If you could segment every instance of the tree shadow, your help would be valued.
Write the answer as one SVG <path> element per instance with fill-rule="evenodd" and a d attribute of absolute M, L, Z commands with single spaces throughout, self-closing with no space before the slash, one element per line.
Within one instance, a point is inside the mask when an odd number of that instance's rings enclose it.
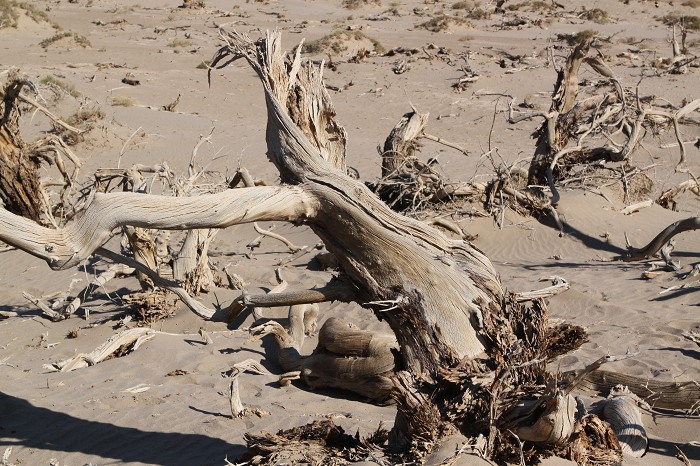
<path fill-rule="evenodd" d="M 20 445 L 32 449 L 82 453 L 116 460 L 121 463 L 137 462 L 158 465 L 185 464 L 194 465 L 221 464 L 224 457 L 237 457 L 245 453 L 246 447 L 239 444 L 231 444 L 221 439 L 193 433 L 153 432 L 101 422 L 81 419 L 45 408 L 35 406 L 23 399 L 0 392 L 0 443 L 6 446 Z"/>
<path fill-rule="evenodd" d="M 599 238 L 589 235 L 575 228 L 570 224 L 568 222 L 565 226 L 564 231 L 565 235 L 577 240 L 590 249 L 612 253 L 616 256 L 622 256 L 628 252 L 626 249 L 616 246 L 609 242 Z"/>
<path fill-rule="evenodd" d="M 650 438 L 648 452 L 652 452 L 663 456 L 676 457 L 677 452 L 676 448 L 680 449 L 687 457 L 691 461 L 700 460 L 700 446 L 686 443 L 676 443 L 665 440 L 653 438 Z"/>

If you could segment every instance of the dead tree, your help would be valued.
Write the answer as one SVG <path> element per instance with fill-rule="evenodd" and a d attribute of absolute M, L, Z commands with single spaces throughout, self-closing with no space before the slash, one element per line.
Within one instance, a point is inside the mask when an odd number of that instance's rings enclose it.
<path fill-rule="evenodd" d="M 450 239 L 438 230 L 392 211 L 362 183 L 346 175 L 344 130 L 335 122 L 334 111 L 322 81 L 322 69 L 300 60 L 299 50 L 291 61 L 284 58 L 278 32 L 255 43 L 243 34 L 229 33 L 221 35 L 227 44 L 213 57 L 212 66 L 244 58 L 261 78 L 268 114 L 266 137 L 269 157 L 280 172 L 281 186 L 255 186 L 190 197 L 170 197 L 128 192 L 96 194 L 81 216 L 61 228 L 47 228 L 0 207 L 0 240 L 41 258 L 54 270 L 75 266 L 105 244 L 115 228 L 196 229 L 223 228 L 234 224 L 261 221 L 285 221 L 310 227 L 336 257 L 342 273 L 324 288 L 305 291 L 288 291 L 262 296 L 245 296 L 246 305 L 277 306 L 336 300 L 357 302 L 388 322 L 395 334 L 399 350 L 393 394 L 399 408 L 393 436 L 395 445 L 419 454 L 430 450 L 442 436 L 457 429 L 472 435 L 487 434 L 490 455 L 519 455 L 520 443 L 513 435 L 543 447 L 529 450 L 528 457 L 557 449 L 564 455 L 568 439 L 575 429 L 575 404 L 570 394 L 546 370 L 546 362 L 583 342 L 583 330 L 563 324 L 550 326 L 543 300 L 524 305 L 505 292 L 491 261 L 468 241 Z M 327 365 L 337 364 L 340 373 L 343 360 L 330 358 Z"/>
<path fill-rule="evenodd" d="M 41 111 L 66 131 L 79 136 L 83 131 L 69 125 L 58 119 L 46 109 L 32 99 L 22 94 L 23 87 L 34 88 L 32 82 L 20 78 L 17 71 L 12 71 L 7 84 L 0 92 L 2 99 L 0 106 L 0 178 L 0 204 L 10 211 L 34 220 L 43 225 L 58 225 L 62 220 L 54 218 L 56 214 L 69 208 L 66 197 L 77 176 L 81 163 L 64 142 L 55 135 L 49 135 L 31 144 L 24 141 L 19 133 L 19 121 L 21 114 L 20 104 L 28 104 Z M 63 185 L 59 196 L 60 200 L 56 203 L 51 200 L 44 189 L 44 182 L 39 175 L 39 168 L 43 162 L 55 165 L 63 179 Z M 72 163 L 74 168 L 69 172 L 64 161 L 64 157 Z"/>

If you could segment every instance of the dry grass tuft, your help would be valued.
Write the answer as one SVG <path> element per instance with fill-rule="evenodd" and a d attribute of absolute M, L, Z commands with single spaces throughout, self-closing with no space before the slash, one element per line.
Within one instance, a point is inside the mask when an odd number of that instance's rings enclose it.
<path fill-rule="evenodd" d="M 385 50 L 381 43 L 358 30 L 338 30 L 317 40 L 304 43 L 302 49 L 303 53 L 317 54 L 328 53 L 340 54 L 348 50 L 348 43 L 352 41 L 367 41 L 372 47 L 374 53 L 383 53 Z"/>
<path fill-rule="evenodd" d="M 61 27 L 50 18 L 47 13 L 41 10 L 33 4 L 28 2 L 18 2 L 11 0 L 0 0 L 0 29 L 7 28 L 16 28 L 18 24 L 17 22 L 19 18 L 21 9 L 30 18 L 36 22 L 47 22 L 54 28 L 61 31 Z"/>
<path fill-rule="evenodd" d="M 533 12 L 552 11 L 556 9 L 556 6 L 552 2 L 548 2 L 540 0 L 530 0 L 515 4 L 507 5 L 506 8 L 509 11 L 514 11 L 525 10 Z"/>
<path fill-rule="evenodd" d="M 672 26 L 673 25 L 680 25 L 684 27 L 689 30 L 697 31 L 700 30 L 700 17 L 692 15 L 668 14 L 658 19 L 666 25 Z"/>
<path fill-rule="evenodd" d="M 347 9 L 354 10 L 362 8 L 366 6 L 372 5 L 381 6 L 381 0 L 343 0 L 342 6 Z"/>
<path fill-rule="evenodd" d="M 78 98 L 82 95 L 77 90 L 73 84 L 65 82 L 51 75 L 47 75 L 40 79 L 40 83 L 43 84 L 55 87 L 68 94 L 75 98 Z"/>
<path fill-rule="evenodd" d="M 463 18 L 445 15 L 439 15 L 423 23 L 417 25 L 416 27 L 425 29 L 432 32 L 441 32 L 450 30 L 454 26 L 472 27 L 470 22 Z"/>
<path fill-rule="evenodd" d="M 593 8 L 595 9 L 586 10 L 578 16 L 586 20 L 594 22 L 600 24 L 605 24 L 611 22 L 608 12 L 599 8 Z"/>
<path fill-rule="evenodd" d="M 43 40 L 38 44 L 43 48 L 47 48 L 53 44 L 62 40 L 66 38 L 72 38 L 76 45 L 85 48 L 90 47 L 91 45 L 88 39 L 85 37 L 76 33 L 66 32 L 60 32 L 49 38 Z"/>
<path fill-rule="evenodd" d="M 136 99 L 132 97 L 122 96 L 114 96 L 111 100 L 111 105 L 114 106 L 130 107 L 134 106 L 138 103 Z"/>
<path fill-rule="evenodd" d="M 75 112 L 75 113 L 64 119 L 65 122 L 76 127 L 89 127 L 99 120 L 104 119 L 106 115 L 105 115 L 104 111 L 96 107 L 94 108 L 82 108 Z"/>
<path fill-rule="evenodd" d="M 194 42 L 190 40 L 186 39 L 178 38 L 174 38 L 168 45 L 168 47 L 174 48 L 189 47 L 195 44 L 194 43 Z"/>

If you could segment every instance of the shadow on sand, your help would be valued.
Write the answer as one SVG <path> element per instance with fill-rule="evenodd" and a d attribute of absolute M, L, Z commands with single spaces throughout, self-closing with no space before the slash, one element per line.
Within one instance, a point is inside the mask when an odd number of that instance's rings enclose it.
<path fill-rule="evenodd" d="M 231 459 L 239 456 L 245 452 L 245 445 L 230 444 L 223 440 L 199 434 L 155 432 L 126 427 L 122 427 L 107 423 L 80 419 L 66 414 L 35 406 L 25 400 L 0 392 L 0 446 L 22 446 L 39 450 L 45 449 L 70 453 L 77 452 L 113 460 L 117 463 L 144 463 L 158 465 L 186 464 L 191 465 L 221 465 L 226 456 Z"/>

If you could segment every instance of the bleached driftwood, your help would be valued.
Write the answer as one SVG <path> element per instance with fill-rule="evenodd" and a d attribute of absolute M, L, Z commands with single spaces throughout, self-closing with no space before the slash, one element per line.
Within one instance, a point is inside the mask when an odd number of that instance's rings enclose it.
<path fill-rule="evenodd" d="M 655 254 L 672 238 L 678 234 L 687 231 L 691 231 L 700 229 L 700 217 L 692 217 L 675 222 L 670 225 L 663 230 L 645 246 L 639 249 L 631 248 L 629 252 L 617 259 L 627 262 L 647 260 Z"/>
<path fill-rule="evenodd" d="M 570 289 L 570 284 L 562 277 L 556 276 L 542 279 L 539 281 L 551 281 L 552 286 L 537 290 L 525 292 L 514 293 L 515 299 L 520 302 L 530 301 L 536 299 L 544 299 L 561 293 L 569 289 Z"/>
<path fill-rule="evenodd" d="M 637 212 L 641 209 L 649 207 L 653 205 L 653 200 L 646 200 L 628 206 L 624 208 L 619 212 L 625 215 L 629 215 L 633 213 Z"/>
<path fill-rule="evenodd" d="M 607 400 L 603 401 L 602 414 L 601 418 L 609 423 L 618 439 L 623 453 L 627 454 L 633 457 L 641 457 L 646 453 L 648 446 L 648 437 L 644 427 L 640 410 L 635 400 L 636 396 L 623 386 L 619 386 L 612 390 Z"/>
<path fill-rule="evenodd" d="M 683 382 L 665 382 L 631 376 L 615 372 L 597 369 L 585 375 L 577 387 L 578 391 L 591 392 L 605 395 L 618 385 L 626 386 L 633 393 L 652 407 L 656 408 L 678 410 L 691 410 L 700 408 L 700 385 L 695 381 Z"/>
<path fill-rule="evenodd" d="M 157 332 L 149 328 L 138 327 L 123 331 L 113 336 L 93 351 L 86 354 L 82 353 L 63 361 L 52 364 L 47 364 L 43 366 L 46 369 L 54 371 L 67 372 L 97 364 L 109 358 L 118 350 L 124 346 L 128 346 L 130 352 L 138 349 L 140 345 L 154 337 Z"/>
<path fill-rule="evenodd" d="M 281 379 L 281 383 L 288 383 L 289 378 L 300 378 L 311 388 L 333 387 L 349 390 L 376 401 L 384 401 L 389 397 L 392 385 L 390 378 L 394 372 L 396 363 L 391 349 L 396 347 L 394 336 L 359 330 L 335 318 L 329 318 L 320 329 L 318 346 L 312 354 L 304 357 L 300 352 L 304 339 L 304 335 L 315 327 L 315 318 L 318 313 L 318 305 L 299 305 L 289 307 L 289 329 L 285 329 L 279 323 L 271 321 L 252 329 L 253 334 L 259 337 L 269 334 L 273 334 L 279 349 L 278 356 L 280 364 L 285 372 Z"/>

